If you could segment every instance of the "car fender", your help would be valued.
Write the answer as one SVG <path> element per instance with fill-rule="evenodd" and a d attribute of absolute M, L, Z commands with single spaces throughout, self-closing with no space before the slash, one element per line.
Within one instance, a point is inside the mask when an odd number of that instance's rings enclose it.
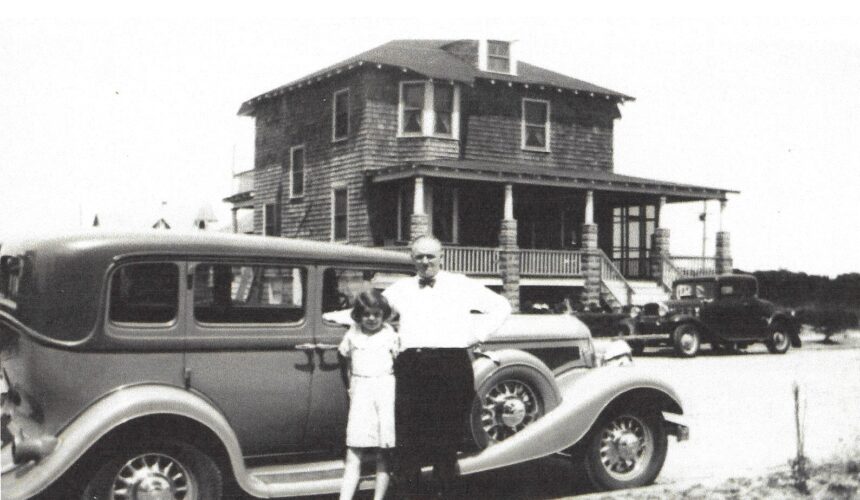
<path fill-rule="evenodd" d="M 796 318 L 789 315 L 783 312 L 778 312 L 767 319 L 768 328 L 769 327 L 778 322 L 784 322 L 787 326 L 792 347 L 801 347 L 802 343 L 799 335 L 800 331 L 800 325 Z"/>
<path fill-rule="evenodd" d="M 459 463 L 462 474 L 470 474 L 533 460 L 563 451 L 577 444 L 586 436 L 603 412 L 614 403 L 623 402 L 632 395 L 641 394 L 653 402 L 662 411 L 679 414 L 683 413 L 681 400 L 675 391 L 655 373 L 634 366 L 595 368 L 584 373 L 574 373 L 559 379 L 559 386 L 563 397 L 559 406 L 519 432 L 508 438 L 485 449 L 479 453 L 462 458 Z"/>
<path fill-rule="evenodd" d="M 499 370 L 505 367 L 518 365 L 527 366 L 534 369 L 545 378 L 554 391 L 555 398 L 543 398 L 549 401 L 560 401 L 562 396 L 555 378 L 552 372 L 540 359 L 533 355 L 517 349 L 503 349 L 494 351 L 477 353 L 473 363 L 473 368 L 476 391 L 480 388 L 481 384 Z M 547 412 L 555 407 L 546 407 Z"/>
<path fill-rule="evenodd" d="M 3 499 L 28 498 L 37 494 L 54 482 L 103 437 L 118 426 L 138 418 L 154 415 L 171 415 L 188 418 L 208 428 L 219 438 L 227 453 L 236 479 L 244 490 L 251 492 L 265 491 L 266 487 L 262 482 L 246 474 L 238 439 L 224 416 L 205 399 L 193 393 L 176 387 L 152 384 L 147 384 L 118 389 L 102 398 L 86 409 L 57 436 L 59 443 L 54 451 L 38 462 L 27 464 L 3 476 Z"/>

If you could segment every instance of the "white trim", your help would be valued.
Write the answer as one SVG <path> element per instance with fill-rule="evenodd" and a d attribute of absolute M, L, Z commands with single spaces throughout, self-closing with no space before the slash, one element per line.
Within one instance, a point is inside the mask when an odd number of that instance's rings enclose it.
<path fill-rule="evenodd" d="M 290 163 L 289 173 L 290 189 L 289 188 L 290 198 L 302 198 L 305 193 L 307 174 L 307 161 L 306 152 L 304 144 L 290 147 L 289 158 L 289 165 Z M 302 178 L 302 192 L 299 194 L 295 194 L 294 185 L 294 177 L 293 173 L 294 163 L 294 152 L 300 149 L 302 150 L 303 163 Z"/>
<path fill-rule="evenodd" d="M 334 91 L 332 95 L 332 142 L 339 142 L 348 139 L 350 134 L 351 120 L 351 97 L 348 87 Z M 336 108 L 338 95 L 346 93 L 347 123 L 346 134 L 341 137 L 336 137 Z"/>
<path fill-rule="evenodd" d="M 513 40 L 485 39 L 480 39 L 478 45 L 478 69 L 487 72 L 508 75 L 517 75 L 518 65 L 518 61 L 515 55 L 514 48 L 515 44 Z M 508 43 L 508 58 L 509 68 L 507 72 L 496 71 L 489 69 L 489 57 L 488 42 L 492 41 L 495 42 Z"/>
<path fill-rule="evenodd" d="M 435 82 L 431 79 L 426 80 L 407 80 L 399 82 L 397 126 L 397 137 L 430 137 L 459 140 L 460 136 L 460 118 L 461 106 L 460 102 L 461 94 L 460 86 L 455 83 Z M 420 132 L 404 132 L 404 85 L 412 85 L 424 83 L 424 100 L 421 112 L 422 121 Z M 435 109 L 435 83 L 450 85 L 452 89 L 451 134 L 435 133 L 436 116 Z"/>
<path fill-rule="evenodd" d="M 455 245 L 459 243 L 459 196 L 460 190 L 456 187 L 452 187 L 452 241 Z"/>
<path fill-rule="evenodd" d="M 331 205 L 330 203 L 331 213 L 330 240 L 333 242 L 345 242 L 349 240 L 349 189 L 347 184 L 343 183 L 334 183 L 331 188 Z M 345 229 L 346 233 L 345 237 L 341 239 L 336 238 L 335 234 L 336 216 L 336 197 L 335 193 L 338 191 L 345 191 L 346 195 L 345 202 L 346 225 Z"/>
<path fill-rule="evenodd" d="M 549 100 L 529 98 L 523 97 L 521 105 L 521 149 L 530 151 L 549 152 L 551 149 L 551 104 Z M 526 120 L 526 114 L 525 110 L 526 102 L 531 102 L 542 103 L 546 105 L 546 121 L 544 125 L 545 133 L 545 147 L 541 148 L 532 146 L 526 146 L 526 129 L 527 125 Z"/>

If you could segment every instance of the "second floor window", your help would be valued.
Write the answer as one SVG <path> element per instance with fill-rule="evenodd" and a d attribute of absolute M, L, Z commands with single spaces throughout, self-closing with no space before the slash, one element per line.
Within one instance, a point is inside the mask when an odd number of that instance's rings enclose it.
<path fill-rule="evenodd" d="M 550 118 L 550 107 L 548 101 L 529 99 L 523 99 L 522 110 L 522 148 L 526 149 L 544 151 L 549 151 Z"/>
<path fill-rule="evenodd" d="M 402 136 L 417 136 L 458 137 L 459 103 L 459 95 L 458 88 L 450 83 L 422 81 L 418 82 L 401 82 L 400 89 L 400 110 L 398 134 Z"/>
<path fill-rule="evenodd" d="M 346 187 L 342 188 L 334 189 L 333 193 L 332 208 L 332 240 L 339 241 L 347 240 L 348 236 L 348 191 Z"/>
<path fill-rule="evenodd" d="M 298 146 L 291 148 L 290 159 L 290 197 L 300 197 L 304 195 L 305 161 L 304 147 Z"/>
<path fill-rule="evenodd" d="M 510 42 L 487 40 L 487 69 L 490 71 L 502 73 L 510 73 Z"/>
<path fill-rule="evenodd" d="M 349 92 L 347 88 L 334 93 L 333 98 L 333 121 L 332 140 L 335 141 L 347 138 L 349 131 Z"/>

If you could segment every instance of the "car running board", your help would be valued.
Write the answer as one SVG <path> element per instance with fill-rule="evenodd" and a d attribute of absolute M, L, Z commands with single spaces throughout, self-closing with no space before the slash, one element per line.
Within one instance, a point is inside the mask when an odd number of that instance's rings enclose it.
<path fill-rule="evenodd" d="M 312 463 L 280 465 L 272 465 L 250 468 L 246 471 L 251 477 L 263 485 L 267 497 L 282 497 L 329 494 L 339 492 L 344 469 L 344 460 L 331 460 Z M 374 485 L 374 474 L 362 476 L 358 489 L 372 489 Z"/>

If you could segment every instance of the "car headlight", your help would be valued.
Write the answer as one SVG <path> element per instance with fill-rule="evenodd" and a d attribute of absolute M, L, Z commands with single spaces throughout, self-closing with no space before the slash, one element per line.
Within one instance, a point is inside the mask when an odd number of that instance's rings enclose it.
<path fill-rule="evenodd" d="M 606 345 L 606 346 L 602 353 L 597 357 L 598 361 L 598 366 L 623 366 L 632 364 L 633 360 L 632 350 L 627 342 L 620 340 L 616 340 Z"/>

